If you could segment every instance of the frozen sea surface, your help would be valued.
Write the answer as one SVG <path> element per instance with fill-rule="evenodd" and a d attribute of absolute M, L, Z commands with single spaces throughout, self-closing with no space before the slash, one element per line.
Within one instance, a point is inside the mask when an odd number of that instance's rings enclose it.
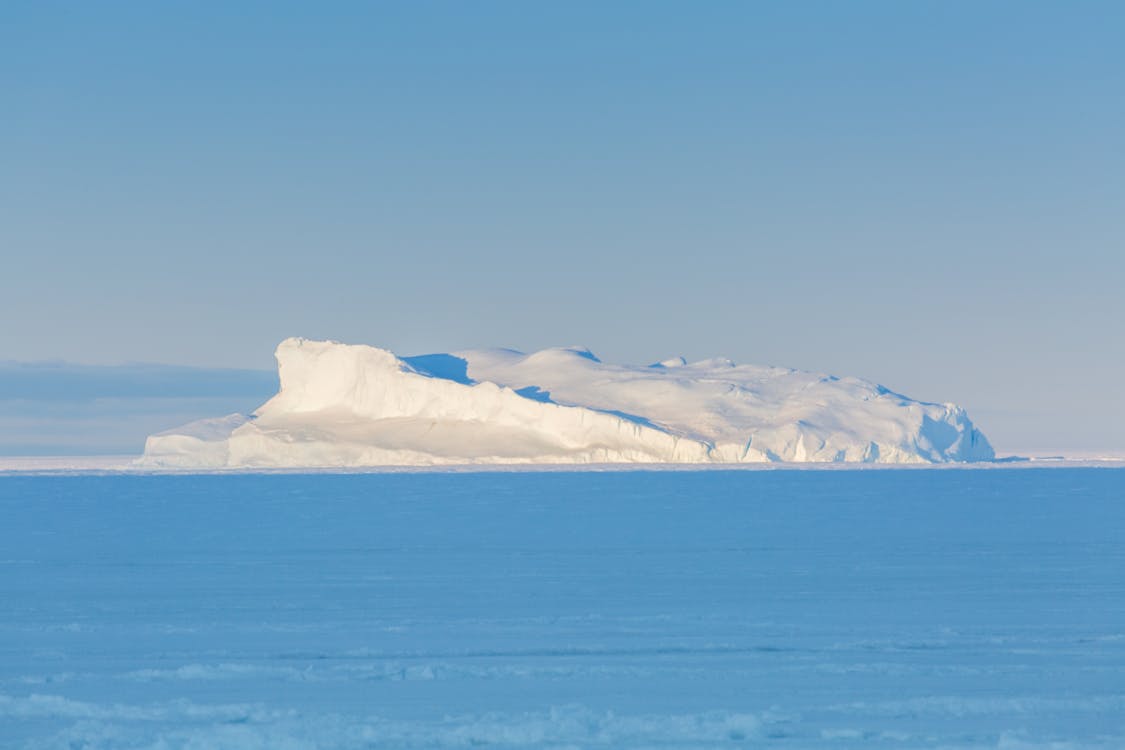
<path fill-rule="evenodd" d="M 1088 468 L 972 471 L 514 473 L 460 474 L 0 477 L 0 747 L 90 749 L 522 747 L 1009 748 L 1123 748 L 1125 740 L 1125 470 Z"/>

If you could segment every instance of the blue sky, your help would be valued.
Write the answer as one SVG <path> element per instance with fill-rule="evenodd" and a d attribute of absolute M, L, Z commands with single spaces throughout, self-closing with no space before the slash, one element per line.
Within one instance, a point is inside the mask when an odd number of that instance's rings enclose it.
<path fill-rule="evenodd" d="M 275 343 L 290 334 L 372 343 L 406 354 L 481 346 L 587 345 L 608 361 L 649 362 L 675 355 L 716 356 L 869 377 L 920 399 L 962 402 L 1001 451 L 1125 449 L 1125 241 L 1125 6 L 1115 3 L 980 2 L 574 3 L 6 3 L 0 11 L 0 144 L 1 359 L 109 364 L 155 362 L 213 368 L 269 369 Z"/>

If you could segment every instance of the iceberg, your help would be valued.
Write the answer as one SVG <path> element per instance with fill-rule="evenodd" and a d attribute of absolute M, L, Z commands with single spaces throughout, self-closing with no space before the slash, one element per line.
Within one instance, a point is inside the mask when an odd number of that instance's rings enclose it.
<path fill-rule="evenodd" d="M 529 354 L 504 348 L 405 357 L 371 346 L 291 338 L 277 346 L 280 391 L 251 415 L 233 415 L 200 421 L 149 436 L 139 465 L 152 468 L 211 469 L 234 468 L 309 468 L 491 464 L 581 464 L 614 463 L 721 464 L 788 462 L 936 463 L 992 460 L 993 448 L 958 405 L 917 402 L 870 381 L 768 366 L 739 365 L 722 358 L 689 363 L 679 356 L 646 366 L 608 364 L 582 347 L 552 348 Z"/>

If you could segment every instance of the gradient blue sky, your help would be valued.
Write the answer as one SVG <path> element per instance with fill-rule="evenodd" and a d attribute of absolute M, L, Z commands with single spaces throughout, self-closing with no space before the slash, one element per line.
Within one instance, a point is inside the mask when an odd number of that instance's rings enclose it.
<path fill-rule="evenodd" d="M 0 129 L 0 359 L 101 364 L 141 361 L 212 367 L 271 368 L 273 346 L 289 334 L 373 343 L 407 354 L 494 345 L 523 349 L 583 343 L 611 362 L 716 356 L 869 377 L 920 399 L 962 402 L 1001 451 L 1125 449 L 1125 4 L 1106 2 L 976 2 L 582 3 L 4 3 L 0 11 Z"/>

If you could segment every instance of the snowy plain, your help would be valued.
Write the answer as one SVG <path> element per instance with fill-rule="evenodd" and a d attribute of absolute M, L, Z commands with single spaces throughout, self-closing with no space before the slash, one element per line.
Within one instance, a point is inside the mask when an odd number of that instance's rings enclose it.
<path fill-rule="evenodd" d="M 990 470 L 507 472 L 169 475 L 128 474 L 5 475 L 0 489 L 0 746 L 22 748 L 373 748 L 432 747 L 1120 748 L 1125 743 L 1125 470 L 1118 468 L 995 469 Z"/>

